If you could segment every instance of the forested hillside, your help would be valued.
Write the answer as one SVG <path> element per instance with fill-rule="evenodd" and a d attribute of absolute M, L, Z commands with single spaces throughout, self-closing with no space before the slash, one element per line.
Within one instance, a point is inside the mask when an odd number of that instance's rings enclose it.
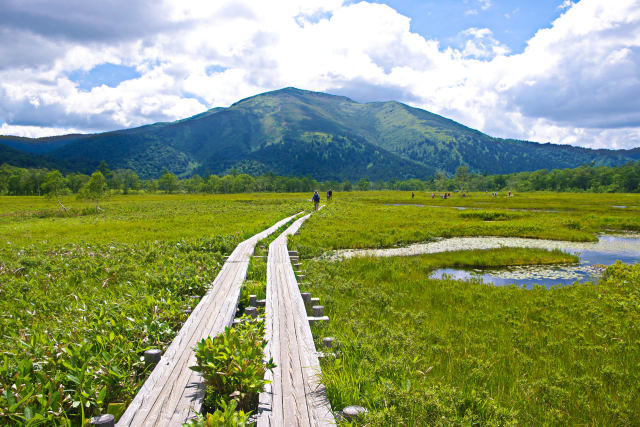
<path fill-rule="evenodd" d="M 131 169 L 143 178 L 157 178 L 166 169 L 180 177 L 189 177 L 195 174 L 222 174 L 234 171 L 251 174 L 308 175 L 320 180 L 356 180 L 362 178 L 381 180 L 417 178 L 424 179 L 433 176 L 437 170 L 452 175 L 461 165 L 476 173 L 502 174 L 543 169 L 571 168 L 585 164 L 612 166 L 640 158 L 640 150 L 594 150 L 563 145 L 546 144 L 494 138 L 443 117 L 396 102 L 357 103 L 349 98 L 291 88 L 261 94 L 241 101 L 228 108 L 216 108 L 190 118 L 170 123 L 158 123 L 137 128 L 92 135 L 71 135 L 33 140 L 14 137 L 0 137 L 0 162 L 23 166 L 36 166 L 55 163 L 58 168 L 88 173 L 103 160 L 116 169 Z"/>

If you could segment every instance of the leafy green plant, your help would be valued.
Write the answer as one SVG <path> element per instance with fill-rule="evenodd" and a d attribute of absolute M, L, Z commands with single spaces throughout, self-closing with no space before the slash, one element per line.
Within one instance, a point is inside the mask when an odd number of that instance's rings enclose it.
<path fill-rule="evenodd" d="M 205 414 L 198 414 L 195 419 L 190 420 L 188 423 L 184 423 L 182 427 L 243 427 L 249 425 L 250 413 L 247 413 L 241 410 L 237 410 L 237 401 L 233 400 L 227 403 L 224 399 L 218 401 L 216 410 Z"/>
<path fill-rule="evenodd" d="M 237 401 L 237 407 L 241 410 L 248 410 L 256 403 L 257 396 L 268 382 L 264 378 L 264 374 L 275 367 L 272 360 L 263 362 L 263 350 L 266 343 L 263 338 L 264 334 L 264 321 L 243 317 L 241 323 L 234 328 L 226 328 L 224 332 L 215 337 L 205 338 L 195 346 L 197 365 L 192 367 L 193 370 L 201 373 L 207 386 L 205 401 L 205 406 L 213 409 L 218 407 L 220 399 Z"/>

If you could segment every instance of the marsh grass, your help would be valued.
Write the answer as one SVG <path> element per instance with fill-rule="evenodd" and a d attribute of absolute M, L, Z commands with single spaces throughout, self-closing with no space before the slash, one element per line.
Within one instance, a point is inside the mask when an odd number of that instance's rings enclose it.
<path fill-rule="evenodd" d="M 566 262 L 560 252 L 502 249 L 489 251 L 376 259 L 360 258 L 341 262 L 307 261 L 305 267 L 310 289 L 325 302 L 325 309 L 331 320 L 317 336 L 335 336 L 340 345 L 335 357 L 322 359 L 323 378 L 334 411 L 355 403 L 367 407 L 371 412 L 363 422 L 369 425 L 636 425 L 640 422 L 640 396 L 638 392 L 640 353 L 640 265 L 628 266 L 618 264 L 608 268 L 599 285 L 585 284 L 527 290 L 516 286 L 496 287 L 475 281 L 434 280 L 427 278 L 434 268 L 453 266 L 473 268 L 541 262 Z"/>
<path fill-rule="evenodd" d="M 476 282 L 437 281 L 426 278 L 434 268 L 449 266 L 480 268 L 537 263 L 574 262 L 564 253 L 508 249 L 470 253 L 462 252 L 405 258 L 355 259 L 337 263 L 303 261 L 315 296 L 321 297 L 331 320 L 316 336 L 336 335 L 341 344 L 336 358 L 325 358 L 322 366 L 333 408 L 359 403 L 373 410 L 367 422 L 374 425 L 475 424 L 638 424 L 638 321 L 638 267 L 609 267 L 600 286 L 586 285 L 527 291 L 517 287 L 498 288 Z M 101 204 L 104 212 L 91 212 L 89 204 L 73 200 L 64 202 L 72 214 L 61 214 L 51 201 L 34 197 L 1 197 L 0 206 L 0 424 L 78 424 L 96 412 L 121 413 L 147 376 L 140 355 L 150 347 L 166 348 L 185 318 L 184 309 L 193 307 L 219 270 L 223 255 L 230 253 L 239 241 L 308 206 L 307 194 L 243 194 L 239 195 L 143 195 L 115 196 Z M 313 215 L 289 244 L 305 258 L 338 248 L 392 247 L 448 236 L 510 236 L 590 241 L 602 230 L 640 230 L 640 195 L 534 193 L 495 198 L 482 194 L 443 200 L 419 192 L 411 203 L 437 206 L 384 206 L 408 201 L 408 194 L 393 192 L 336 193 L 331 204 Z M 267 259 L 253 258 L 241 299 L 264 291 Z M 256 255 L 266 255 L 267 242 L 258 243 Z"/>
<path fill-rule="evenodd" d="M 464 211 L 460 213 L 460 217 L 464 219 L 480 219 L 484 221 L 502 221 L 514 219 L 521 218 L 526 215 L 522 213 L 518 213 L 506 211 L 486 210 L 470 210 L 468 211 Z"/>
<path fill-rule="evenodd" d="M 339 249 L 387 248 L 432 240 L 440 237 L 505 236 L 575 241 L 596 241 L 598 232 L 614 230 L 640 230 L 640 194 L 581 194 L 531 193 L 517 194 L 513 197 L 493 197 L 484 193 L 472 193 L 471 197 L 460 197 L 456 195 L 450 199 L 431 198 L 431 193 L 417 193 L 412 201 L 409 194 L 394 192 L 364 192 L 357 193 L 336 194 L 332 203 L 309 219 L 299 234 L 291 238 L 291 248 L 297 250 L 303 258 L 321 256 L 324 252 Z M 389 204 L 414 203 L 425 206 L 389 206 Z M 613 205 L 626 205 L 627 209 L 615 209 Z M 467 210 L 460 210 L 455 207 L 463 207 Z M 407 199 L 402 199 L 399 195 L 405 195 Z"/>
<path fill-rule="evenodd" d="M 295 197 L 243 196 L 212 196 L 187 198 L 155 196 L 114 197 L 102 205 L 105 211 L 97 215 L 41 218 L 35 215 L 13 215 L 42 209 L 43 200 L 32 198 L 0 198 L 0 318 L 0 425 L 45 424 L 80 424 L 93 414 L 111 412 L 119 417 L 147 376 L 141 356 L 148 348 L 165 349 L 186 319 L 185 309 L 192 309 L 213 281 L 223 262 L 223 255 L 230 253 L 240 241 L 308 205 Z M 81 209 L 74 201 L 69 208 Z"/>
<path fill-rule="evenodd" d="M 112 242 L 123 243 L 139 243 L 144 241 L 189 239 L 216 234 L 236 234 L 246 238 L 266 228 L 281 219 L 280 212 L 283 207 L 292 214 L 309 206 L 302 194 L 236 194 L 232 195 L 189 195 L 186 200 L 182 195 L 139 195 L 113 196 L 101 204 L 103 212 L 95 213 L 95 208 L 85 202 L 73 201 L 67 206 L 71 212 L 87 212 L 81 215 L 66 215 L 55 209 L 52 203 L 41 197 L 0 197 L 0 247 L 12 245 L 17 246 L 38 242 L 45 242 L 49 245 L 84 242 L 97 243 Z M 41 217 L 40 212 L 50 213 Z"/>

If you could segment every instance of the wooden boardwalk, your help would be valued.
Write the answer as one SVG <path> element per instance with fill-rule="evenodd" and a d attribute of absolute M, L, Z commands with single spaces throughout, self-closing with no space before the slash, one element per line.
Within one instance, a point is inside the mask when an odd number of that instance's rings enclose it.
<path fill-rule="evenodd" d="M 301 225 L 310 215 L 306 215 L 295 222 L 269 246 L 267 266 L 267 281 L 265 313 L 265 333 L 268 343 L 265 349 L 265 357 L 273 359 L 277 367 L 271 372 L 267 372 L 267 379 L 272 381 L 259 396 L 258 426 L 325 426 L 337 424 L 334 420 L 324 386 L 319 382 L 320 367 L 304 305 L 290 260 L 287 247 L 287 236 L 297 231 Z"/>
<path fill-rule="evenodd" d="M 246 277 L 249 261 L 257 242 L 272 233 L 295 217 L 295 215 L 280 221 L 268 229 L 240 243 L 228 258 L 209 290 L 200 301 L 117 424 L 117 426 L 179 426 L 200 411 L 205 390 L 201 375 L 188 368 L 196 364 L 195 353 L 192 348 L 202 339 L 223 332 L 226 327 L 231 325 L 235 316 L 241 287 Z"/>

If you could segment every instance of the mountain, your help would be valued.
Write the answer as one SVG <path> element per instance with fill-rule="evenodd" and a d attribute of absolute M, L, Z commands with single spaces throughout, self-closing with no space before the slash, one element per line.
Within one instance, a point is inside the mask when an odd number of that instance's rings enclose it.
<path fill-rule="evenodd" d="M 92 170 L 100 161 L 105 160 L 111 168 L 131 168 L 142 177 L 157 177 L 165 168 L 183 177 L 198 173 L 224 173 L 233 169 L 253 174 L 271 172 L 282 175 L 310 175 L 317 179 L 355 180 L 365 176 L 373 180 L 387 179 L 428 178 L 438 169 L 452 174 L 460 164 L 468 166 L 472 172 L 505 173 L 542 169 L 569 168 L 583 164 L 616 165 L 640 158 L 640 150 L 596 150 L 560 145 L 494 138 L 441 116 L 397 102 L 359 103 L 345 97 L 290 88 L 285 88 L 244 99 L 227 108 L 216 108 L 189 118 L 169 123 L 160 123 L 129 129 L 90 135 L 68 135 L 57 137 L 34 139 L 0 136 L 0 144 L 25 153 L 37 154 L 47 161 L 60 162 L 85 172 Z M 0 151 L 0 163 L 7 161 Z"/>

